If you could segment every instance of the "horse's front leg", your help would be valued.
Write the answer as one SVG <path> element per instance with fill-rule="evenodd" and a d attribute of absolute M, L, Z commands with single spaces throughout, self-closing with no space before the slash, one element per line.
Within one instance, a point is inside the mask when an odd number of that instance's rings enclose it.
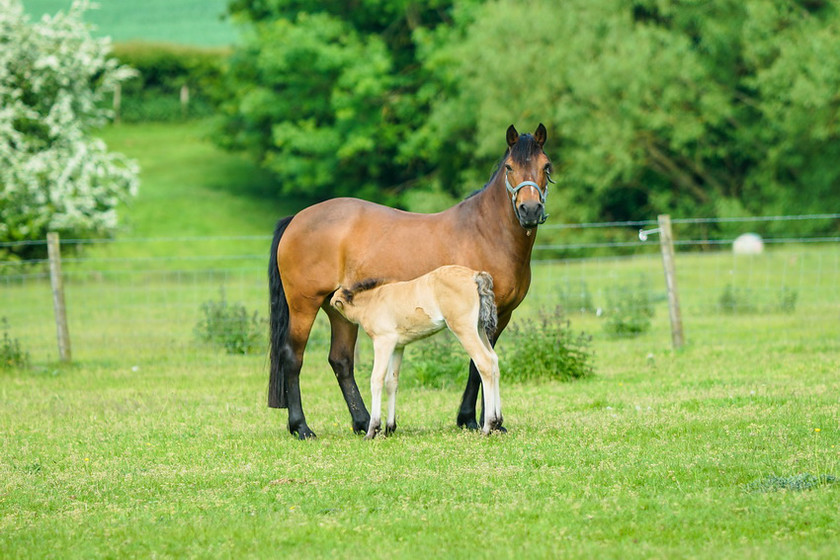
<path fill-rule="evenodd" d="M 457 425 L 462 428 L 476 430 L 481 428 L 476 420 L 476 404 L 479 391 L 481 387 L 481 381 L 480 376 L 474 362 L 471 360 L 469 364 L 469 374 L 466 387 L 463 394 L 457 419 Z"/>
<path fill-rule="evenodd" d="M 329 357 L 329 362 L 333 370 L 351 415 L 353 431 L 358 434 L 366 433 L 370 420 L 370 416 L 366 408 L 354 377 L 354 354 L 358 331 L 358 326 L 348 321 L 337 312 L 328 303 L 322 307 L 329 317 L 331 328 L 331 343 Z"/>

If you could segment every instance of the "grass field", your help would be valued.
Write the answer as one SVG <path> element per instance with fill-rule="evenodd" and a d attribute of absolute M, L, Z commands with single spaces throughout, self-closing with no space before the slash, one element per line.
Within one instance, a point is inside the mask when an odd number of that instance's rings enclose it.
<path fill-rule="evenodd" d="M 303 405 L 318 440 L 297 442 L 285 431 L 285 412 L 265 408 L 266 356 L 230 356 L 192 345 L 191 333 L 198 304 L 223 282 L 252 308 L 264 304 L 264 260 L 254 275 L 175 271 L 192 266 L 177 258 L 156 272 L 134 268 L 134 259 L 187 256 L 188 243 L 115 243 L 91 250 L 90 258 L 126 258 L 131 262 L 68 263 L 68 297 L 78 334 L 77 362 L 67 367 L 42 359 L 26 370 L 0 370 L 0 558 L 180 557 L 447 558 L 836 558 L 840 553 L 837 504 L 840 493 L 840 320 L 837 248 L 781 248 L 759 259 L 735 260 L 730 254 L 678 256 L 688 344 L 682 351 L 670 350 L 667 314 L 659 301 L 651 330 L 633 340 L 606 337 L 595 314 L 572 314 L 573 327 L 593 334 L 595 376 L 572 383 L 507 383 L 502 371 L 502 403 L 508 434 L 486 437 L 454 427 L 462 381 L 435 390 L 403 380 L 400 390 L 396 436 L 366 442 L 351 433 L 347 411 L 326 359 L 326 333 L 321 323 L 306 358 L 302 379 Z M 111 146 L 141 159 L 143 184 L 139 198 L 127 209 L 125 236 L 266 235 L 279 215 L 296 210 L 304 201 L 273 202 L 270 185 L 244 160 L 216 151 L 203 137 L 201 124 L 187 126 L 153 125 L 114 127 L 104 134 Z M 597 304 L 610 284 L 662 277 L 655 257 L 539 265 L 521 316 L 532 316 L 558 302 L 557 287 L 585 278 Z M 38 280 L 0 288 L 0 304 L 17 332 L 51 331 L 48 284 Z M 767 302 L 783 282 L 798 289 L 795 313 L 763 311 L 725 316 L 714 308 L 722 285 L 745 278 Z M 365 396 L 368 371 L 356 375 Z M 242 181 L 245 196 L 229 186 Z"/>
<path fill-rule="evenodd" d="M 228 0 L 180 0 L 176 2 L 160 0 L 146 0 L 142 2 L 132 2 L 116 0 L 100 0 L 98 8 L 88 11 L 85 19 L 96 26 L 94 34 L 98 36 L 109 36 L 115 41 L 126 41 L 139 40 L 157 42 L 167 42 L 199 46 L 222 46 L 234 44 L 237 40 L 237 32 L 232 23 L 224 18 Z M 23 0 L 24 9 L 34 19 L 39 19 L 42 14 L 55 14 L 58 10 L 67 11 L 73 0 Z"/>

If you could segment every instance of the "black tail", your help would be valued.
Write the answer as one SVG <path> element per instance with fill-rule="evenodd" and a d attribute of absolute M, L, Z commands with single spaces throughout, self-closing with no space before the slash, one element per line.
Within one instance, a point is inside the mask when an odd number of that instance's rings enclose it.
<path fill-rule="evenodd" d="M 269 324 L 270 328 L 269 338 L 270 350 L 270 371 L 268 395 L 268 406 L 274 408 L 287 408 L 286 384 L 284 368 L 291 358 L 291 350 L 289 346 L 289 309 L 279 271 L 277 257 L 277 250 L 282 236 L 294 216 L 290 216 L 282 219 L 277 223 L 271 247 L 268 272 L 270 304 Z"/>

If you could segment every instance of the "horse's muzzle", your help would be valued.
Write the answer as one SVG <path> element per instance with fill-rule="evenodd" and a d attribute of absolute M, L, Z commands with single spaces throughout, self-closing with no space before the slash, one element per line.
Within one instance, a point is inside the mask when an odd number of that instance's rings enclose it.
<path fill-rule="evenodd" d="M 532 201 L 528 202 L 524 202 L 517 206 L 517 216 L 521 226 L 526 229 L 532 229 L 545 222 L 547 217 L 544 206 L 545 205 L 539 202 Z"/>

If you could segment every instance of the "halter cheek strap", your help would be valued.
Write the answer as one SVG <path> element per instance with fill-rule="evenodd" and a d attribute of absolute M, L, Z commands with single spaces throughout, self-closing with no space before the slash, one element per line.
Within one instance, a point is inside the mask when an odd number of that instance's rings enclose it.
<path fill-rule="evenodd" d="M 516 204 L 516 199 L 520 190 L 527 186 L 531 186 L 535 188 L 539 195 L 540 203 L 544 205 L 548 191 L 548 183 L 554 183 L 554 182 L 546 171 L 546 179 L 547 179 L 545 191 L 542 191 L 537 183 L 533 181 L 524 181 L 520 183 L 515 187 L 510 184 L 508 176 L 509 171 L 505 173 L 505 183 L 507 190 L 511 195 L 511 202 L 513 206 L 515 214 L 518 218 L 519 214 Z M 544 213 L 539 223 L 540 224 L 544 223 L 549 215 Z"/>

